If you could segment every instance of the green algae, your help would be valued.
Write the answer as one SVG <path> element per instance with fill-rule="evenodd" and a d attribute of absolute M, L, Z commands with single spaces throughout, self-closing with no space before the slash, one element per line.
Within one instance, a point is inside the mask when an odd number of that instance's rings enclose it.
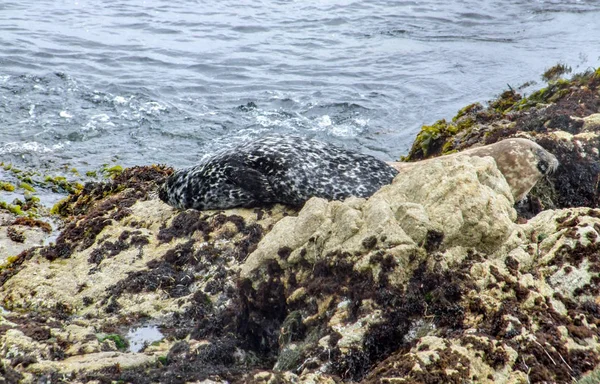
<path fill-rule="evenodd" d="M 437 121 L 431 125 L 423 125 L 413 144 L 410 155 L 401 157 L 402 161 L 411 161 L 416 151 L 421 151 L 423 159 L 427 157 L 433 147 L 437 148 L 438 151 L 441 146 L 443 155 L 453 150 L 453 146 L 451 142 L 446 142 L 447 138 L 455 136 L 457 133 L 471 129 L 475 125 L 476 121 L 473 117 L 465 115 L 474 109 L 474 104 L 463 109 L 452 121 L 456 123 L 450 123 L 443 119 Z"/>
<path fill-rule="evenodd" d="M 69 208 L 69 204 L 70 200 L 69 197 L 65 197 L 59 201 L 55 204 L 53 206 L 50 210 L 50 214 L 53 215 L 64 216 L 68 216 L 67 209 Z"/>
<path fill-rule="evenodd" d="M 98 341 L 101 343 L 106 340 L 111 340 L 115 343 L 116 347 L 120 350 L 124 350 L 127 349 L 128 345 L 127 341 L 121 336 L 117 334 L 99 334 L 101 335 L 97 335 Z"/>
<path fill-rule="evenodd" d="M 427 156 L 430 146 L 434 140 L 436 140 L 444 136 L 451 136 L 455 134 L 458 130 L 456 125 L 450 124 L 444 119 L 436 121 L 433 125 L 423 125 L 420 132 L 417 136 L 415 142 L 422 151 L 424 156 Z"/>
<path fill-rule="evenodd" d="M 547 70 L 543 77 L 548 80 L 547 86 L 538 90 L 527 96 L 522 95 L 509 86 L 509 89 L 503 92 L 495 99 L 488 102 L 487 107 L 483 107 L 480 103 L 472 103 L 460 109 L 450 122 L 439 120 L 431 125 L 423 125 L 418 133 L 408 154 L 400 157 L 400 161 L 413 161 L 443 154 L 454 153 L 461 139 L 456 137 L 459 133 L 465 138 L 473 138 L 474 127 L 479 126 L 490 127 L 489 122 L 501 120 L 509 122 L 514 121 L 523 115 L 519 112 L 526 112 L 530 109 L 555 103 L 576 92 L 578 87 L 596 89 L 600 84 L 600 68 L 587 71 L 582 74 L 576 74 L 569 80 L 561 78 L 560 76 L 571 71 L 566 65 L 559 64 Z M 495 133 L 486 132 L 474 133 L 475 136 L 480 135 L 490 136 L 503 133 L 506 129 L 510 129 L 507 124 L 501 124 L 501 130 Z"/>
<path fill-rule="evenodd" d="M 533 93 L 527 97 L 523 97 L 515 106 L 518 111 L 526 110 L 537 106 L 541 104 L 546 104 L 553 103 L 570 93 L 570 88 L 572 85 L 571 81 L 563 79 L 559 79 L 554 81 L 549 82 L 548 86 Z"/>
<path fill-rule="evenodd" d="M 24 197 L 26 201 L 26 202 L 37 203 L 41 202 L 40 201 L 40 198 L 32 194 L 34 193 L 27 191 L 24 193 Z"/>
<path fill-rule="evenodd" d="M 5 262 L 0 263 L 0 271 L 8 270 L 8 269 L 12 268 L 17 261 L 21 260 L 21 255 L 11 255 L 13 256 L 9 256 L 3 261 Z"/>
<path fill-rule="evenodd" d="M 0 180 L 0 190 L 9 191 L 7 192 L 12 192 L 15 190 L 15 186 L 12 184 L 8 182 L 1 182 Z"/>
<path fill-rule="evenodd" d="M 476 122 L 475 118 L 469 116 L 463 118 L 458 121 L 456 125 L 457 129 L 457 132 L 468 130 L 474 126 Z"/>
<path fill-rule="evenodd" d="M 111 166 L 113 167 L 108 167 L 108 165 L 107 165 L 103 167 L 102 172 L 107 175 L 107 177 L 115 178 L 117 176 L 123 172 L 123 167 L 119 165 Z"/>
<path fill-rule="evenodd" d="M 505 91 L 495 100 L 489 102 L 489 108 L 497 113 L 504 114 L 513 108 L 517 104 L 522 100 L 522 96 L 518 93 L 513 90 L 514 89 L 510 89 Z"/>
<path fill-rule="evenodd" d="M 62 192 L 73 193 L 82 189 L 83 189 L 83 185 L 81 183 L 68 181 L 65 176 L 46 176 L 43 181 L 48 185 L 49 185 L 54 192 Z"/>
<path fill-rule="evenodd" d="M 477 111 L 483 109 L 483 106 L 479 103 L 472 103 L 463 108 L 458 111 L 456 115 L 452 118 L 452 122 L 456 123 L 460 118 L 467 115 Z"/>
<path fill-rule="evenodd" d="M 16 205 L 5 203 L 7 202 L 0 201 L 0 209 L 3 209 L 17 215 L 24 215 L 24 213 L 21 206 L 20 205 Z"/>
<path fill-rule="evenodd" d="M 31 192 L 35 192 L 35 189 L 28 183 L 24 181 L 22 181 L 19 185 L 19 187 L 27 191 Z"/>
<path fill-rule="evenodd" d="M 558 63 L 545 71 L 542 75 L 542 79 L 545 81 L 549 82 L 557 79 L 563 75 L 571 72 L 571 67 L 561 63 Z"/>

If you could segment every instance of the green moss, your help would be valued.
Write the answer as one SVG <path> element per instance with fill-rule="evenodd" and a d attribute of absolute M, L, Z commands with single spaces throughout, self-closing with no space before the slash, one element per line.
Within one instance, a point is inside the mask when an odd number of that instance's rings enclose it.
<path fill-rule="evenodd" d="M 483 108 L 481 104 L 479 103 L 472 103 L 463 108 L 458 111 L 456 115 L 452 119 L 452 121 L 456 123 L 460 118 L 474 111 L 475 111 L 479 110 Z"/>
<path fill-rule="evenodd" d="M 86 174 L 87 177 L 93 177 L 93 178 L 97 177 L 97 172 L 95 171 L 87 171 Z"/>
<path fill-rule="evenodd" d="M 546 234 L 539 234 L 537 238 L 537 241 L 538 243 L 541 242 L 549 236 Z"/>
<path fill-rule="evenodd" d="M 559 63 L 548 69 L 543 73 L 542 78 L 545 81 L 549 82 L 555 80 L 559 78 L 563 75 L 571 72 L 571 68 L 567 66 L 564 64 Z"/>
<path fill-rule="evenodd" d="M 452 135 L 456 133 L 456 126 L 447 123 L 445 119 L 436 121 L 433 125 L 423 125 L 420 132 L 417 136 L 415 142 L 421 149 L 424 155 L 427 156 L 430 144 L 435 140 L 439 138 L 444 135 Z"/>
<path fill-rule="evenodd" d="M 12 192 L 15 190 L 15 186 L 13 184 L 6 182 L 0 182 L 0 190 L 4 190 L 7 191 Z"/>
<path fill-rule="evenodd" d="M 525 110 L 536 106 L 540 104 L 546 104 L 555 102 L 567 95 L 571 92 L 570 88 L 573 84 L 571 80 L 559 79 L 549 83 L 548 87 L 540 89 L 529 96 L 520 100 L 517 106 L 518 110 Z"/>
<path fill-rule="evenodd" d="M 159 356 L 156 360 L 164 366 L 168 365 L 167 364 L 167 357 L 165 356 Z"/>
<path fill-rule="evenodd" d="M 53 186 L 52 191 L 58 192 L 61 190 L 69 193 L 73 193 L 84 188 L 80 183 L 73 182 L 69 182 L 65 177 L 61 176 L 47 176 L 43 179 L 47 184 L 51 184 Z"/>
<path fill-rule="evenodd" d="M 10 268 L 12 264 L 20 259 L 19 255 L 15 255 L 13 256 L 8 256 L 3 263 L 0 263 L 0 271 L 4 270 L 2 269 Z"/>
<path fill-rule="evenodd" d="M 27 191 L 31 192 L 35 192 L 35 190 L 30 184 L 23 181 L 23 182 L 20 183 L 19 187 Z"/>
<path fill-rule="evenodd" d="M 110 167 L 106 166 L 103 168 L 103 172 L 109 177 L 111 177 L 113 178 L 123 172 L 123 167 L 119 165 L 115 165 L 117 166 Z"/>
<path fill-rule="evenodd" d="M 522 99 L 521 95 L 514 91 L 512 88 L 508 90 L 503 92 L 497 99 L 490 102 L 489 107 L 496 112 L 503 114 L 510 110 L 516 104 Z"/>
<path fill-rule="evenodd" d="M 475 119 L 472 117 L 467 117 L 463 119 L 462 119 L 456 124 L 458 132 L 469 129 L 473 127 L 475 123 Z"/>
<path fill-rule="evenodd" d="M 106 340 L 113 340 L 116 346 L 119 350 L 123 350 L 127 349 L 128 345 L 128 343 L 124 338 L 117 334 L 102 334 L 97 336 L 99 342 L 102 342 Z"/>
<path fill-rule="evenodd" d="M 5 202 L 0 202 L 0 208 L 8 211 L 14 214 L 18 215 L 22 215 L 24 214 L 20 205 L 15 205 L 9 204 Z"/>
<path fill-rule="evenodd" d="M 68 207 L 69 197 L 62 199 L 55 204 L 54 205 L 50 210 L 50 214 L 55 215 L 63 216 L 67 216 L 65 213 L 65 208 L 67 208 Z"/>

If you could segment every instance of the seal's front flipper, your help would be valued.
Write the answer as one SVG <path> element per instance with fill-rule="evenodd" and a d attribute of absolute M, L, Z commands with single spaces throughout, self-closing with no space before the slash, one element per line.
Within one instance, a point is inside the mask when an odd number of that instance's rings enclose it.
<path fill-rule="evenodd" d="M 229 166 L 225 173 L 225 174 L 229 181 L 246 192 L 254 197 L 259 202 L 276 202 L 273 190 L 266 176 L 254 169 L 240 164 Z"/>

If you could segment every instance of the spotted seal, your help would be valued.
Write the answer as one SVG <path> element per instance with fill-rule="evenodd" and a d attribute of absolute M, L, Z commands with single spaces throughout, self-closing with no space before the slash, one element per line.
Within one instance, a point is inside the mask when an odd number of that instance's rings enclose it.
<path fill-rule="evenodd" d="M 200 210 L 258 206 L 270 203 L 281 203 L 294 206 L 299 206 L 312 197 L 319 197 L 331 200 L 341 200 L 350 196 L 367 197 L 371 195 L 384 185 L 391 183 L 398 171 L 386 163 L 372 156 L 349 151 L 334 145 L 298 136 L 272 135 L 241 144 L 212 156 L 193 167 L 177 171 L 171 175 L 159 189 L 159 198 L 171 206 L 182 209 L 192 208 Z"/>
<path fill-rule="evenodd" d="M 443 156 L 476 156 L 481 157 L 490 156 L 495 159 L 498 168 L 504 176 L 511 189 L 515 202 L 522 201 L 536 183 L 543 177 L 555 171 L 559 164 L 555 156 L 536 143 L 528 139 L 522 138 L 510 138 L 489 145 L 467 149 L 467 150 L 449 155 Z M 422 161 L 412 163 L 396 162 L 390 164 L 400 171 L 409 167 L 418 166 Z M 431 161 L 436 159 L 423 160 L 426 161 Z"/>

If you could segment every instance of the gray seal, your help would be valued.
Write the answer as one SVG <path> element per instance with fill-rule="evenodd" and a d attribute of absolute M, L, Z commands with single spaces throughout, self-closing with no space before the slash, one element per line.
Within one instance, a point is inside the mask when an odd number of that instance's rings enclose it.
<path fill-rule="evenodd" d="M 342 200 L 350 196 L 369 197 L 384 185 L 390 184 L 398 172 L 395 168 L 372 156 L 350 151 L 334 145 L 298 136 L 271 135 L 239 145 L 213 155 L 195 166 L 174 172 L 159 189 L 159 198 L 167 204 L 180 209 L 194 208 L 200 210 L 259 206 L 272 203 L 280 203 L 293 206 L 300 206 L 313 196 L 332 200 Z"/>

